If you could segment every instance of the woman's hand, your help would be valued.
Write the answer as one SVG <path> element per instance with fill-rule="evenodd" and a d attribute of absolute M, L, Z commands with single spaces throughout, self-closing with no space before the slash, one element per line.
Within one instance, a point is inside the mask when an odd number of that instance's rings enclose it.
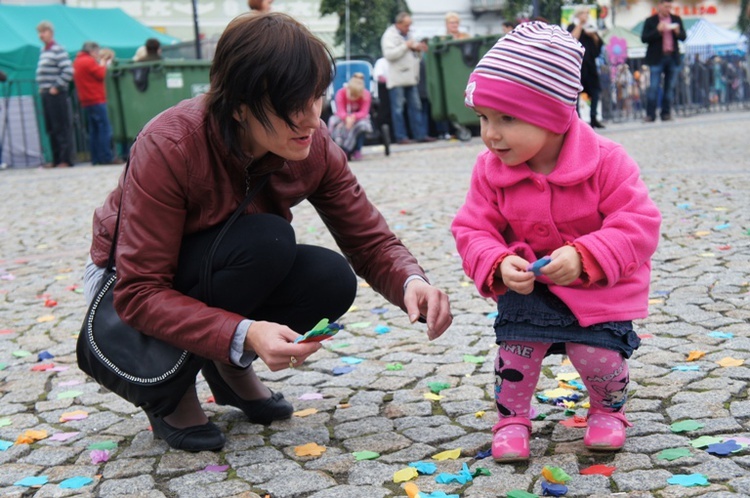
<path fill-rule="evenodd" d="M 426 317 L 428 339 L 433 340 L 441 336 L 452 323 L 453 317 L 450 311 L 450 305 L 448 296 L 442 291 L 432 286 L 421 279 L 413 279 L 408 283 L 405 293 L 404 302 L 410 322 L 414 323 L 422 316 Z"/>
<path fill-rule="evenodd" d="M 574 246 L 564 246 L 557 249 L 550 254 L 551 262 L 540 269 L 540 273 L 546 276 L 556 284 L 564 286 L 570 284 L 580 277 L 582 270 L 582 263 L 581 258 Z"/>
<path fill-rule="evenodd" d="M 496 271 L 495 277 L 501 279 L 504 285 L 514 292 L 524 295 L 530 294 L 533 290 L 535 277 L 533 273 L 525 270 L 529 266 L 529 262 L 517 255 L 508 255 L 502 261 L 499 267 Z"/>
<path fill-rule="evenodd" d="M 288 327 L 277 323 L 264 321 L 255 321 L 249 327 L 245 341 L 245 349 L 254 351 L 268 367 L 272 371 L 276 371 L 302 364 L 309 356 L 321 348 L 321 343 L 302 343 L 296 344 L 292 342 L 300 335 Z M 293 356 L 297 362 L 291 361 Z"/>

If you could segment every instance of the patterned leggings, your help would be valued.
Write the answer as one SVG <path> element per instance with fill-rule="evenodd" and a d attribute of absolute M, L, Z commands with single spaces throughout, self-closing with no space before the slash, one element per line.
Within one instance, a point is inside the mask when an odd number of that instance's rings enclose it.
<path fill-rule="evenodd" d="M 511 417 L 519 417 L 530 418 L 531 399 L 534 394 L 541 371 L 542 361 L 551 344 L 535 342 L 502 342 L 499 347 L 495 363 L 495 399 L 500 418 Z M 567 354 L 580 376 L 583 383 L 588 391 L 591 407 L 610 412 L 622 412 L 627 398 L 629 375 L 628 365 L 624 357 L 617 351 L 574 343 L 566 343 Z"/>

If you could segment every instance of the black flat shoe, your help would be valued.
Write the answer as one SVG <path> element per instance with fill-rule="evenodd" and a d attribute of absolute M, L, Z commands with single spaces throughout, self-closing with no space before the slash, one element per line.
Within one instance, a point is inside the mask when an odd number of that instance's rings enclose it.
<path fill-rule="evenodd" d="M 214 396 L 215 402 L 220 405 L 229 405 L 238 408 L 244 412 L 250 422 L 269 426 L 273 421 L 290 419 L 294 410 L 292 404 L 285 400 L 282 393 L 273 393 L 270 398 L 255 400 L 246 400 L 239 397 L 228 385 L 220 375 L 213 361 L 207 361 L 202 370 L 204 376 Z"/>
<path fill-rule="evenodd" d="M 218 451 L 222 449 L 226 441 L 225 437 L 219 428 L 211 422 L 202 425 L 189 427 L 182 429 L 178 429 L 170 425 L 162 418 L 153 416 L 147 412 L 146 413 L 152 427 L 154 437 L 164 440 L 169 446 L 173 448 L 191 452 L 208 451 Z"/>

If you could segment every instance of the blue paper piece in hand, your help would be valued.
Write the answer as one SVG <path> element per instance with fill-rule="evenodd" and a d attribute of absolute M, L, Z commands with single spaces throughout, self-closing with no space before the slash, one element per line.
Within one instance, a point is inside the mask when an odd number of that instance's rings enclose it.
<path fill-rule="evenodd" d="M 47 351 L 43 351 L 38 354 L 38 361 L 43 361 L 45 360 L 54 358 L 54 355 L 53 355 Z"/>
<path fill-rule="evenodd" d="M 92 483 L 94 480 L 88 477 L 79 476 L 69 478 L 62 481 L 59 485 L 61 488 L 70 489 L 78 489 L 88 485 Z"/>
<path fill-rule="evenodd" d="M 717 443 L 711 444 L 705 450 L 707 453 L 719 456 L 724 456 L 728 455 L 733 452 L 740 451 L 743 447 L 735 441 L 730 439 L 725 441 L 721 443 Z"/>
<path fill-rule="evenodd" d="M 332 373 L 336 376 L 345 374 L 349 373 L 354 370 L 354 367 L 350 366 L 339 366 L 341 367 L 336 367 L 332 369 Z"/>
<path fill-rule="evenodd" d="M 686 487 L 701 486 L 708 486 L 709 482 L 706 476 L 702 474 L 696 473 L 697 474 L 681 475 L 674 475 L 666 481 L 670 484 L 676 484 L 681 485 Z"/>
<path fill-rule="evenodd" d="M 476 456 L 474 458 L 478 460 L 486 458 L 490 456 L 491 454 L 491 449 L 486 449 L 488 450 L 482 450 L 478 451 Z"/>
<path fill-rule="evenodd" d="M 551 258 L 549 256 L 545 256 L 531 264 L 525 270 L 533 272 L 535 276 L 541 276 L 540 269 L 545 266 L 551 262 Z"/>
<path fill-rule="evenodd" d="M 32 476 L 30 477 L 26 477 L 18 481 L 13 484 L 14 486 L 33 487 L 39 487 L 45 485 L 48 481 L 48 476 Z"/>
<path fill-rule="evenodd" d="M 437 469 L 436 464 L 429 462 L 418 461 L 416 462 L 412 462 L 407 465 L 416 469 L 420 474 L 427 475 L 431 475 L 435 473 Z"/>
<path fill-rule="evenodd" d="M 473 477 L 466 463 L 464 463 L 461 470 L 456 474 L 442 473 L 435 477 L 435 481 L 440 484 L 449 484 L 455 482 L 463 485 L 473 480 Z"/>
<path fill-rule="evenodd" d="M 551 483 L 545 480 L 541 481 L 542 492 L 543 496 L 557 496 L 555 497 L 563 496 L 569 491 L 566 485 L 558 483 Z"/>

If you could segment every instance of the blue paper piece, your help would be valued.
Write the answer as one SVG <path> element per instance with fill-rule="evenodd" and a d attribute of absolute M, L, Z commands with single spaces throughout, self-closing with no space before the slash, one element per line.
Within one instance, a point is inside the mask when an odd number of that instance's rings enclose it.
<path fill-rule="evenodd" d="M 730 439 L 719 443 L 710 444 L 705 450 L 707 453 L 719 456 L 724 456 L 728 455 L 733 452 L 740 451 L 743 447 L 734 440 Z"/>
<path fill-rule="evenodd" d="M 734 337 L 734 334 L 727 332 L 718 331 L 715 331 L 708 333 L 708 336 L 716 338 L 725 339 L 730 339 Z"/>
<path fill-rule="evenodd" d="M 420 492 L 417 494 L 417 498 L 461 498 L 456 494 L 447 494 L 443 491 L 435 491 L 427 495 L 426 493 Z"/>
<path fill-rule="evenodd" d="M 672 370 L 679 371 L 699 371 L 701 366 L 697 365 L 678 365 L 672 367 Z"/>
<path fill-rule="evenodd" d="M 4 451 L 11 447 L 14 443 L 10 441 L 2 440 L 0 440 L 0 451 Z"/>
<path fill-rule="evenodd" d="M 723 230 L 728 228 L 731 226 L 730 223 L 726 223 L 722 224 L 714 226 L 714 230 Z"/>
<path fill-rule="evenodd" d="M 541 276 L 541 271 L 540 273 L 541 268 L 545 266 L 551 262 L 551 258 L 548 256 L 544 256 L 528 266 L 525 271 L 531 271 L 536 276 Z"/>
<path fill-rule="evenodd" d="M 490 456 L 491 454 L 491 449 L 486 449 L 488 450 L 482 450 L 478 451 L 476 456 L 474 458 L 478 460 L 486 458 Z"/>
<path fill-rule="evenodd" d="M 565 383 L 581 391 L 586 391 L 586 389 L 583 383 L 577 380 L 570 380 Z"/>
<path fill-rule="evenodd" d="M 473 480 L 473 477 L 466 463 L 464 463 L 461 470 L 456 474 L 442 473 L 435 477 L 435 481 L 440 484 L 449 484 L 455 482 L 463 485 Z"/>
<path fill-rule="evenodd" d="M 31 477 L 26 477 L 14 483 L 13 485 L 16 486 L 30 487 L 41 486 L 48 482 L 48 476 L 29 476 Z"/>
<path fill-rule="evenodd" d="M 486 315 L 488 317 L 486 318 L 492 319 L 494 320 L 498 315 L 498 311 L 493 311 L 495 312 L 491 312 Z"/>
<path fill-rule="evenodd" d="M 391 331 L 390 327 L 383 325 L 377 325 L 374 330 L 377 334 L 383 334 L 387 333 Z"/>
<path fill-rule="evenodd" d="M 341 361 L 350 365 L 355 365 L 363 362 L 364 360 L 359 358 L 353 357 L 340 357 Z"/>
<path fill-rule="evenodd" d="M 429 462 L 425 462 L 420 461 L 416 462 L 412 462 L 407 465 L 416 469 L 420 474 L 427 475 L 432 475 L 436 472 L 437 468 L 436 464 Z"/>
<path fill-rule="evenodd" d="M 670 484 L 676 484 L 681 485 L 686 487 L 701 486 L 709 486 L 709 481 L 705 475 L 696 473 L 697 474 L 681 475 L 674 475 L 666 481 Z"/>
<path fill-rule="evenodd" d="M 691 205 L 690 203 L 681 203 L 677 205 L 678 209 L 682 209 L 685 210 L 690 209 Z"/>
<path fill-rule="evenodd" d="M 332 330 L 340 330 L 344 329 L 344 326 L 335 322 L 331 323 L 329 323 L 328 328 Z"/>
<path fill-rule="evenodd" d="M 355 368 L 351 366 L 340 366 L 332 369 L 332 372 L 334 376 L 343 375 L 352 372 Z"/>
<path fill-rule="evenodd" d="M 543 496 L 557 496 L 555 497 L 563 496 L 569 491 L 566 485 L 558 483 L 551 483 L 545 480 L 541 480 L 542 492 Z"/>
<path fill-rule="evenodd" d="M 371 309 L 371 312 L 374 314 L 382 315 L 386 313 L 388 310 L 389 309 L 382 307 L 378 307 L 380 308 L 375 308 Z"/>
<path fill-rule="evenodd" d="M 88 485 L 92 483 L 93 479 L 86 477 L 81 476 L 77 476 L 67 479 L 66 479 L 59 484 L 60 488 L 71 489 L 78 489 Z"/>
<path fill-rule="evenodd" d="M 43 361 L 45 360 L 54 358 L 54 355 L 53 355 L 47 351 L 43 351 L 38 354 L 38 361 Z"/>

